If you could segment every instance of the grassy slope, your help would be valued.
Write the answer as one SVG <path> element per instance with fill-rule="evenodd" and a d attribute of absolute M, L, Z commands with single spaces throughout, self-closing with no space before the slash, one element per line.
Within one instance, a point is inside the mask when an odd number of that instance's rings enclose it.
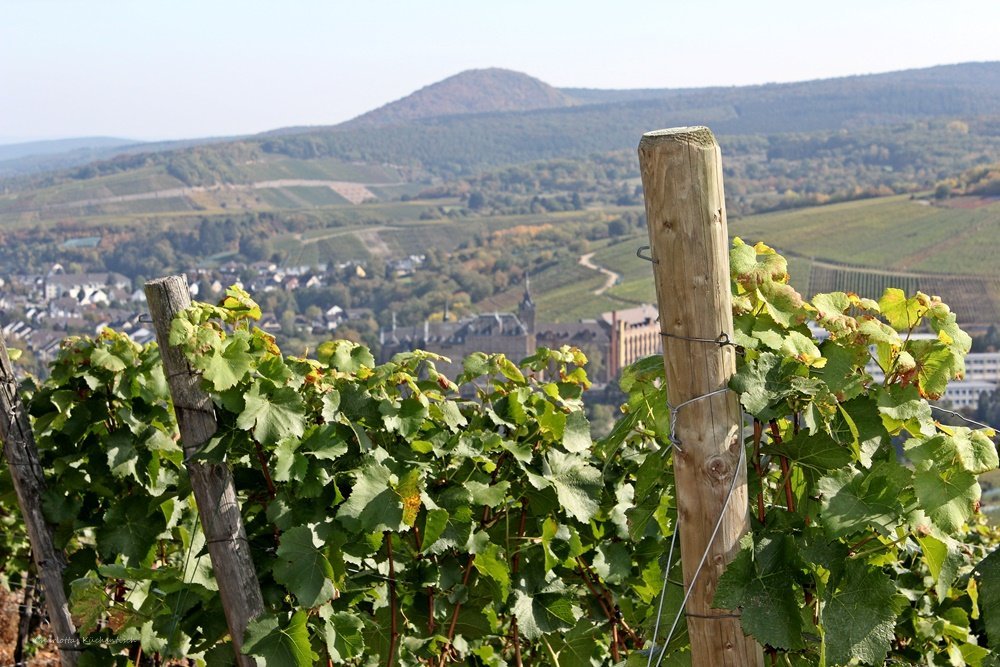
<path fill-rule="evenodd" d="M 906 271 L 939 273 L 998 274 L 996 258 L 1000 252 L 1000 202 L 974 209 L 958 209 L 942 208 L 912 201 L 906 195 L 754 216 L 730 223 L 730 233 L 749 239 L 760 239 L 803 256 L 821 258 L 845 263 Z"/>

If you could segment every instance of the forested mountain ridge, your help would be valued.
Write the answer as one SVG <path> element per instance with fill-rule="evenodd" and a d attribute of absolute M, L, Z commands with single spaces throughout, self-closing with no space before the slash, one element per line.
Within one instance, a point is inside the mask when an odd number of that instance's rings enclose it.
<path fill-rule="evenodd" d="M 260 135 L 197 145 L 156 146 L 53 175 L 2 181 L 7 190 L 27 190 L 68 180 L 78 181 L 147 167 L 172 168 L 185 186 L 201 186 L 244 181 L 238 165 L 275 157 L 303 160 L 329 158 L 356 163 L 400 165 L 445 177 L 476 172 L 483 168 L 556 158 L 573 158 L 634 147 L 638 136 L 652 128 L 706 123 L 720 136 L 775 135 L 849 130 L 938 118 L 974 121 L 975 131 L 1000 135 L 1000 122 L 992 118 L 1000 109 L 1000 62 L 940 66 L 926 69 L 796 83 L 740 87 L 673 90 L 601 91 L 577 89 L 559 90 L 527 75 L 496 69 L 466 71 L 341 125 L 309 128 L 284 128 Z"/>
<path fill-rule="evenodd" d="M 403 123 L 423 118 L 454 115 L 519 111 L 574 106 L 581 102 L 564 92 L 526 74 L 499 68 L 467 70 L 438 82 L 422 88 L 407 96 L 361 115 L 337 127 L 351 128 Z"/>

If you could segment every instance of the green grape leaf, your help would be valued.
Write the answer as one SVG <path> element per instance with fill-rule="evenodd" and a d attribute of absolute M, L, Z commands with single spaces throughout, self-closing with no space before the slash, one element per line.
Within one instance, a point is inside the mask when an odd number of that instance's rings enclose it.
<path fill-rule="evenodd" d="M 772 249 L 761 243 L 754 246 L 747 245 L 740 238 L 734 238 L 730 251 L 730 266 L 731 278 L 748 290 L 752 290 L 764 284 L 779 281 L 787 280 L 787 261 Z"/>
<path fill-rule="evenodd" d="M 551 403 L 546 402 L 544 405 L 544 410 L 537 415 L 537 420 L 542 431 L 551 435 L 553 439 L 560 440 L 563 438 L 567 420 L 567 414 L 554 407 Z"/>
<path fill-rule="evenodd" d="M 851 469 L 842 469 L 833 471 L 819 480 L 818 487 L 821 497 L 823 523 L 831 536 L 838 537 L 866 530 L 866 526 L 872 526 L 883 534 L 887 534 L 900 523 L 904 510 L 901 497 L 904 489 L 909 483 L 911 472 L 895 463 L 876 464 L 868 472 Z"/>
<path fill-rule="evenodd" d="M 917 541 L 921 547 L 922 556 L 935 582 L 935 589 L 939 600 L 945 600 L 948 595 L 949 588 L 957 575 L 965 560 L 959 552 L 955 543 L 944 542 L 930 535 L 916 537 Z"/>
<path fill-rule="evenodd" d="M 257 658 L 259 667 L 312 667 L 317 656 L 311 649 L 307 623 L 308 613 L 301 610 L 294 613 L 284 626 L 276 615 L 268 614 L 251 620 L 247 628 L 244 640 L 244 653 Z"/>
<path fill-rule="evenodd" d="M 791 439 L 784 443 L 780 447 L 770 446 L 764 448 L 765 452 L 785 457 L 798 464 L 822 472 L 845 466 L 852 461 L 852 452 L 850 448 L 837 442 L 826 432 L 820 431 L 815 434 L 810 434 L 806 431 L 801 431 Z"/>
<path fill-rule="evenodd" d="M 883 424 L 890 434 L 897 435 L 902 428 L 915 435 L 922 433 L 930 435 L 936 431 L 933 422 L 930 408 L 926 401 L 922 400 L 916 388 L 912 386 L 901 388 L 894 385 L 885 390 L 879 391 L 877 399 L 879 412 L 882 416 Z"/>
<path fill-rule="evenodd" d="M 274 450 L 275 461 L 274 466 L 274 480 L 279 482 L 296 481 L 304 481 L 308 468 L 308 460 L 298 451 L 302 444 L 302 440 L 292 437 L 280 440 Z"/>
<path fill-rule="evenodd" d="M 513 612 L 518 622 L 518 627 L 526 639 L 535 640 L 546 634 L 565 631 L 573 627 L 583 614 L 580 609 L 564 591 L 558 590 L 550 592 L 544 591 L 531 594 L 516 588 Z"/>
<path fill-rule="evenodd" d="M 305 409 L 300 396 L 295 390 L 287 387 L 276 388 L 266 393 L 262 392 L 261 383 L 254 383 L 245 396 L 245 408 L 237 419 L 237 427 L 246 430 L 253 430 L 254 438 L 264 446 L 274 446 L 282 439 L 289 436 L 302 437 L 306 424 Z"/>
<path fill-rule="evenodd" d="M 317 349 L 317 359 L 340 372 L 356 374 L 363 369 L 375 367 L 375 360 L 368 348 L 362 345 L 345 340 L 336 340 L 322 343 Z"/>
<path fill-rule="evenodd" d="M 935 469 L 915 472 L 913 484 L 918 500 L 936 526 L 947 534 L 954 534 L 959 531 L 964 523 L 975 513 L 981 494 L 981 490 L 975 475 L 964 471 L 941 472 Z"/>
<path fill-rule="evenodd" d="M 347 501 L 341 505 L 337 513 L 338 520 L 350 530 L 360 530 L 366 533 L 404 529 L 402 500 L 390 483 L 393 477 L 390 470 L 380 463 L 374 461 L 370 461 L 361 468 L 355 471 L 355 482 Z"/>
<path fill-rule="evenodd" d="M 243 288 L 237 285 L 232 285 L 226 289 L 226 295 L 220 305 L 237 317 L 259 320 L 262 315 L 260 307 Z"/>
<path fill-rule="evenodd" d="M 960 356 L 939 341 L 916 340 L 910 342 L 907 347 L 915 362 L 914 371 L 918 388 L 921 396 L 933 400 L 940 398 L 945 392 L 948 382 L 964 370 L 964 364 Z"/>
<path fill-rule="evenodd" d="M 320 610 L 320 616 L 324 622 L 324 639 L 329 656 L 336 664 L 363 655 L 364 646 L 364 638 L 362 632 L 364 624 L 361 618 L 356 614 L 345 612 L 334 612 L 330 605 L 324 605 Z"/>
<path fill-rule="evenodd" d="M 340 393 L 336 390 L 332 390 L 322 395 L 322 407 L 321 416 L 324 422 L 330 423 L 336 421 L 339 414 L 340 402 Z"/>
<path fill-rule="evenodd" d="M 990 646 L 1000 645 L 1000 548 L 993 551 L 975 566 L 975 573 L 978 584 L 978 604 Z"/>
<path fill-rule="evenodd" d="M 885 316 L 889 323 L 895 330 L 905 332 L 916 326 L 920 321 L 927 309 L 916 296 L 908 299 L 903 291 L 897 288 L 887 288 L 879 300 L 880 311 Z"/>
<path fill-rule="evenodd" d="M 282 535 L 274 568 L 275 580 L 286 587 L 296 598 L 301 606 L 308 608 L 314 608 L 332 599 L 335 593 L 333 568 L 321 549 L 323 542 L 317 537 L 313 528 L 306 526 L 298 526 L 285 531 Z"/>
<path fill-rule="evenodd" d="M 783 367 L 783 357 L 770 352 L 764 352 L 754 361 L 741 365 L 729 383 L 730 388 L 739 394 L 741 402 L 747 411 L 761 419 L 766 420 L 777 414 L 769 408 L 793 393 L 790 387 L 788 374 Z"/>
<path fill-rule="evenodd" d="M 350 450 L 347 442 L 336 425 L 327 423 L 317 426 L 309 427 L 306 431 L 301 443 L 300 449 L 303 454 L 307 454 L 317 459 L 335 461 Z"/>
<path fill-rule="evenodd" d="M 97 531 L 99 553 L 105 558 L 112 559 L 119 554 L 125 557 L 129 564 L 137 563 L 144 559 L 156 543 L 156 539 L 165 528 L 165 521 L 160 511 L 150 512 L 147 499 L 135 496 L 130 496 L 120 500 L 107 511 L 104 522 Z"/>
<path fill-rule="evenodd" d="M 600 628 L 586 623 L 579 623 L 571 630 L 563 635 L 550 638 L 548 640 L 553 652 L 558 658 L 560 667 L 595 667 L 606 664 L 605 653 L 606 648 L 602 644 L 603 636 Z M 645 666 L 647 662 L 640 663 Z"/>
<path fill-rule="evenodd" d="M 210 355 L 195 357 L 197 366 L 202 372 L 203 377 L 210 382 L 216 392 L 232 388 L 245 378 L 251 367 L 251 358 L 249 352 L 249 345 L 244 332 L 239 332 L 221 346 L 213 348 Z"/>
<path fill-rule="evenodd" d="M 468 426 L 468 421 L 462 413 L 457 403 L 453 401 L 447 400 L 438 404 L 438 408 L 441 412 L 443 421 L 452 432 L 457 432 L 463 427 Z"/>
<path fill-rule="evenodd" d="M 823 380 L 830 390 L 841 400 L 849 400 L 857 396 L 863 389 L 863 369 L 867 360 L 866 351 L 862 348 L 846 347 L 833 340 L 827 340 L 820 348 L 826 362 L 824 366 L 814 371 L 817 377 Z"/>
<path fill-rule="evenodd" d="M 418 433 L 424 421 L 428 416 L 428 409 L 426 405 L 416 398 L 407 398 L 397 402 L 383 400 L 379 406 L 379 410 L 383 417 L 383 421 L 387 430 L 391 432 L 396 432 L 405 438 L 409 438 Z"/>
<path fill-rule="evenodd" d="M 591 438 L 590 425 L 584 412 L 580 411 L 575 411 L 567 414 L 563 435 L 563 446 L 568 452 L 579 453 L 589 451 L 593 445 Z"/>
<path fill-rule="evenodd" d="M 846 664 L 855 659 L 870 665 L 880 665 L 884 662 L 894 636 L 895 620 L 898 614 L 895 587 L 886 574 L 857 560 L 848 560 L 844 574 L 838 585 L 827 587 L 821 621 L 824 626 L 828 664 L 837 665 Z"/>
<path fill-rule="evenodd" d="M 997 447 L 987 434 L 988 433 L 981 430 L 973 430 L 963 427 L 942 427 L 942 431 L 950 431 L 960 463 L 965 470 L 976 475 L 995 470 L 1000 464 L 1000 458 L 998 458 Z"/>
<path fill-rule="evenodd" d="M 793 537 L 785 535 L 762 536 L 755 541 L 748 535 L 743 538 L 739 554 L 727 567 L 719 581 L 712 607 L 724 609 L 742 608 L 741 623 L 744 631 L 762 643 L 784 649 L 802 649 L 802 621 L 797 598 L 793 586 L 796 574 L 797 553 Z"/>
<path fill-rule="evenodd" d="M 792 286 L 782 282 L 765 282 L 758 287 L 758 292 L 763 298 L 767 312 L 777 323 L 785 327 L 791 327 L 804 321 L 806 317 L 805 302 L 799 293 Z M 818 350 L 815 356 L 819 357 Z"/>
<path fill-rule="evenodd" d="M 121 358 L 111 353 L 107 348 L 100 346 L 95 346 L 90 356 L 91 365 L 116 373 L 124 371 L 128 366 Z"/>
<path fill-rule="evenodd" d="M 477 505 L 487 506 L 493 508 L 501 505 L 504 501 L 510 487 L 510 483 L 505 480 L 492 485 L 476 481 L 470 481 L 465 484 L 466 487 L 472 495 L 472 502 Z"/>
<path fill-rule="evenodd" d="M 446 510 L 439 508 L 434 508 L 427 511 L 425 517 L 425 521 L 422 536 L 422 549 L 426 550 L 433 546 L 441 536 L 448 524 L 449 514 Z"/>
<path fill-rule="evenodd" d="M 625 544 L 618 542 L 605 542 L 598 545 L 593 560 L 593 568 L 603 580 L 614 585 L 620 584 L 631 574 L 632 564 L 632 554 Z"/>
<path fill-rule="evenodd" d="M 137 451 L 133 439 L 133 435 L 127 428 L 110 432 L 106 438 L 107 463 L 113 475 L 117 477 L 132 477 L 139 481 L 137 469 L 139 463 Z"/>
<path fill-rule="evenodd" d="M 585 459 L 577 455 L 569 455 L 553 452 L 549 452 L 544 459 L 543 474 L 553 485 L 562 508 L 567 514 L 584 523 L 589 522 L 597 512 L 603 484 L 603 480 L 600 470 L 588 464 Z"/>
<path fill-rule="evenodd" d="M 511 578 L 510 568 L 507 559 L 499 545 L 489 541 L 489 536 L 484 532 L 479 532 L 473 538 L 474 567 L 480 574 L 491 579 L 498 585 L 500 593 L 499 601 L 502 602 L 506 600 L 510 592 Z"/>
<path fill-rule="evenodd" d="M 95 631 L 101 618 L 108 610 L 110 599 L 105 590 L 105 583 L 96 577 L 91 576 L 86 578 L 78 579 L 71 582 L 69 603 L 72 618 L 80 634 L 86 636 Z"/>
<path fill-rule="evenodd" d="M 983 432 L 961 427 L 953 427 L 941 425 L 942 432 L 928 438 L 921 437 L 908 439 L 904 444 L 905 454 L 913 463 L 943 469 L 958 465 L 962 470 L 975 474 L 980 474 L 996 469 L 998 462 L 996 446 Z"/>

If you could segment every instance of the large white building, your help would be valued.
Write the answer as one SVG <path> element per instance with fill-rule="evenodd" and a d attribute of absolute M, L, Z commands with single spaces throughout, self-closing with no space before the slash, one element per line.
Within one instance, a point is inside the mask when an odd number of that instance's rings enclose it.
<path fill-rule="evenodd" d="M 990 352 L 986 353 L 970 353 L 965 358 L 966 372 L 964 380 L 950 383 L 942 399 L 958 409 L 969 408 L 976 408 L 981 394 L 994 392 L 1000 384 L 1000 352 Z"/>

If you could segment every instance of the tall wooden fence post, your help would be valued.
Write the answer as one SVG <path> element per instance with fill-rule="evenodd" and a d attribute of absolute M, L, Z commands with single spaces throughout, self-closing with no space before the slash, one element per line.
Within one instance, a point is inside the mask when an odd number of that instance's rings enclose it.
<path fill-rule="evenodd" d="M 45 487 L 43 473 L 28 415 L 17 391 L 18 385 L 2 334 L 0 337 L 0 436 L 15 490 L 28 533 L 32 553 L 47 608 L 50 626 L 54 632 L 63 667 L 77 666 L 81 646 L 71 617 L 63 579 L 64 555 L 55 549 L 52 531 L 42 513 L 42 497 Z"/>
<path fill-rule="evenodd" d="M 738 611 L 712 609 L 711 602 L 720 576 L 739 548 L 739 540 L 748 529 L 746 470 L 741 453 L 741 412 L 736 395 L 724 390 L 735 369 L 735 348 L 713 342 L 721 336 L 733 337 L 728 251 L 728 241 L 720 148 L 708 127 L 687 127 L 646 133 L 639 142 L 639 156 L 664 351 L 668 401 L 676 410 L 674 467 L 685 590 L 691 589 L 686 611 L 694 667 L 763 665 L 762 651 L 743 633 Z M 707 550 L 704 566 L 695 579 L 697 568 Z"/>
<path fill-rule="evenodd" d="M 211 397 L 201 389 L 201 376 L 191 369 L 180 348 L 169 346 L 169 331 L 174 316 L 188 307 L 191 302 L 186 279 L 177 275 L 146 282 L 145 291 L 175 411 L 188 470 L 222 603 L 239 665 L 245 667 L 257 665 L 255 660 L 242 654 L 244 633 L 250 621 L 264 612 L 263 599 L 249 547 L 231 472 L 225 464 L 208 464 L 189 460 L 218 429 Z"/>

